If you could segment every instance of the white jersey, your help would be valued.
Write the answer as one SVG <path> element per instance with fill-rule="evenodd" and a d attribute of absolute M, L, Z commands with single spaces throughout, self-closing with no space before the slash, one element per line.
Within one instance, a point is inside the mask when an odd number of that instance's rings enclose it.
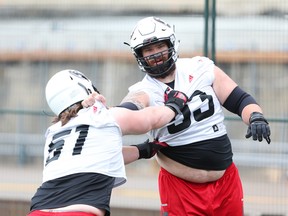
<path fill-rule="evenodd" d="M 162 128 L 151 131 L 150 134 L 153 138 L 159 139 L 159 141 L 164 142 L 171 146 L 179 146 L 219 137 L 226 134 L 226 129 L 223 123 L 224 119 L 224 115 L 219 101 L 216 96 L 212 86 L 214 79 L 214 63 L 208 58 L 198 56 L 193 58 L 181 58 L 176 61 L 176 72 L 175 76 L 174 89 L 184 92 L 188 97 L 192 96 L 186 107 L 183 111 L 183 115 L 178 115 L 174 121 Z M 144 91 L 150 96 L 150 106 L 164 105 L 164 93 L 168 86 L 152 77 L 146 75 L 141 82 L 135 84 L 129 88 L 130 92 Z"/>
<path fill-rule="evenodd" d="M 124 162 L 122 154 L 122 135 L 121 130 L 113 117 L 107 108 L 101 102 L 96 102 L 92 107 L 80 110 L 77 117 L 71 119 L 66 125 L 62 126 L 60 122 L 57 123 L 48 128 L 46 134 L 46 140 L 44 152 L 44 159 L 43 182 L 44 182 L 71 174 L 89 172 L 102 174 L 116 178 L 114 187 L 123 184 L 126 180 L 126 176 Z"/>

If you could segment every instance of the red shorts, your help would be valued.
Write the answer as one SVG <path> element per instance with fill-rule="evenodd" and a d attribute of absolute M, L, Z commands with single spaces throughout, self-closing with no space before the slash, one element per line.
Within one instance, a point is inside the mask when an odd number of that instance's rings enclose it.
<path fill-rule="evenodd" d="M 98 216 L 96 215 L 91 213 L 83 212 L 46 212 L 38 210 L 36 210 L 31 212 L 26 216 Z"/>
<path fill-rule="evenodd" d="M 166 169 L 161 168 L 158 181 L 159 183 L 159 190 L 161 202 L 161 216 L 178 216 L 182 215 L 189 216 L 195 215 L 200 216 L 216 216 L 220 215 L 231 216 L 243 216 L 243 194 L 242 185 L 238 171 L 233 162 L 227 169 L 223 176 L 218 180 L 214 182 L 204 183 L 194 183 L 186 181 L 176 177 L 165 170 Z"/>

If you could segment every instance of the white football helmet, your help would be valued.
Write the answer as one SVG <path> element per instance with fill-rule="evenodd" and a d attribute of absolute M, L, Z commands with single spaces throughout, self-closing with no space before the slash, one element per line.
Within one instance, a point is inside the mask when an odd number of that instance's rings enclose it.
<path fill-rule="evenodd" d="M 169 73 L 175 64 L 177 60 L 178 56 L 178 50 L 179 42 L 176 38 L 174 30 L 171 26 L 164 21 L 156 17 L 148 17 L 139 21 L 136 25 L 130 37 L 130 47 L 133 53 L 136 58 L 139 68 L 144 72 L 148 74 L 153 77 L 162 77 Z M 162 64 L 158 65 L 152 67 L 148 65 L 145 59 L 150 58 L 154 58 L 158 55 L 162 55 L 162 53 L 159 53 L 143 58 L 141 49 L 145 46 L 153 44 L 161 41 L 166 41 L 168 46 L 169 59 Z"/>
<path fill-rule="evenodd" d="M 66 109 L 72 105 L 83 100 L 87 98 L 88 95 L 97 90 L 93 85 L 91 81 L 82 73 L 76 70 L 66 69 L 68 70 L 63 70 L 55 74 L 48 82 L 46 86 L 45 92 L 46 96 L 46 100 L 50 108 L 57 116 Z"/>

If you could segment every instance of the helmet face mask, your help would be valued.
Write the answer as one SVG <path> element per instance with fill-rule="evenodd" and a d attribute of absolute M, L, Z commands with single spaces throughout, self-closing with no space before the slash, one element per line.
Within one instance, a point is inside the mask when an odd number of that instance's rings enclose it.
<path fill-rule="evenodd" d="M 153 77 L 157 78 L 162 77 L 168 74 L 168 72 L 172 69 L 175 64 L 174 59 L 172 58 L 174 50 L 173 48 L 168 48 L 167 50 L 150 55 L 149 56 L 141 57 L 138 58 L 138 61 L 140 61 L 138 64 L 142 66 L 145 70 L 147 74 Z M 147 63 L 152 60 L 157 63 L 154 66 L 151 66 Z M 163 61 L 163 62 L 159 64 L 156 59 L 160 57 Z M 169 57 L 164 57 L 164 56 L 168 56 Z"/>
<path fill-rule="evenodd" d="M 87 98 L 87 96 L 97 89 L 93 86 L 92 82 L 82 73 L 78 71 L 67 69 L 69 70 L 64 70 L 57 73 L 49 80 L 46 86 L 45 92 L 46 96 L 46 100 L 51 110 L 58 116 L 66 109 L 72 105 L 83 100 Z"/>
<path fill-rule="evenodd" d="M 142 71 L 155 78 L 160 77 L 164 77 L 170 73 L 172 68 L 175 68 L 175 62 L 177 61 L 178 55 L 177 51 L 178 49 L 179 41 L 177 41 L 173 28 L 162 20 L 158 18 L 154 17 L 148 17 L 139 21 L 133 31 L 130 38 L 130 46 L 133 53 L 137 61 L 139 67 Z M 168 47 L 167 51 L 169 55 L 168 59 L 164 62 L 162 66 L 160 64 L 155 66 L 149 66 L 147 62 L 147 56 L 144 58 L 142 54 L 142 48 L 159 42 L 163 42 L 164 41 L 167 43 Z M 158 53 L 153 54 L 157 56 Z M 151 59 L 153 55 L 150 56 Z"/>

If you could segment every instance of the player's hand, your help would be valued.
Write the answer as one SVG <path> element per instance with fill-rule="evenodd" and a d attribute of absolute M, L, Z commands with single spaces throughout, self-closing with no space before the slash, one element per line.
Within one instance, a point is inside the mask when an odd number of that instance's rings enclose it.
<path fill-rule="evenodd" d="M 143 158 L 148 159 L 153 157 L 159 150 L 163 148 L 168 147 L 168 146 L 169 145 L 164 142 L 160 142 L 156 140 L 152 141 L 154 142 L 149 142 L 149 139 L 147 139 L 147 140 L 140 144 L 135 145 L 131 145 L 137 147 L 139 151 L 139 158 L 137 159 L 141 159 Z"/>
<path fill-rule="evenodd" d="M 164 95 L 164 101 L 165 105 L 172 109 L 175 113 L 176 114 L 182 113 L 181 112 L 182 110 L 188 101 L 188 98 L 185 93 L 176 90 L 172 90 L 168 87 L 165 92 Z"/>
<path fill-rule="evenodd" d="M 264 138 L 267 142 L 269 145 L 271 141 L 270 136 L 270 129 L 268 121 L 264 118 L 263 114 L 258 112 L 253 112 L 249 120 L 250 125 L 249 125 L 246 136 L 244 137 L 249 138 L 252 136 L 253 140 L 257 140 L 261 142 L 263 139 Z"/>

